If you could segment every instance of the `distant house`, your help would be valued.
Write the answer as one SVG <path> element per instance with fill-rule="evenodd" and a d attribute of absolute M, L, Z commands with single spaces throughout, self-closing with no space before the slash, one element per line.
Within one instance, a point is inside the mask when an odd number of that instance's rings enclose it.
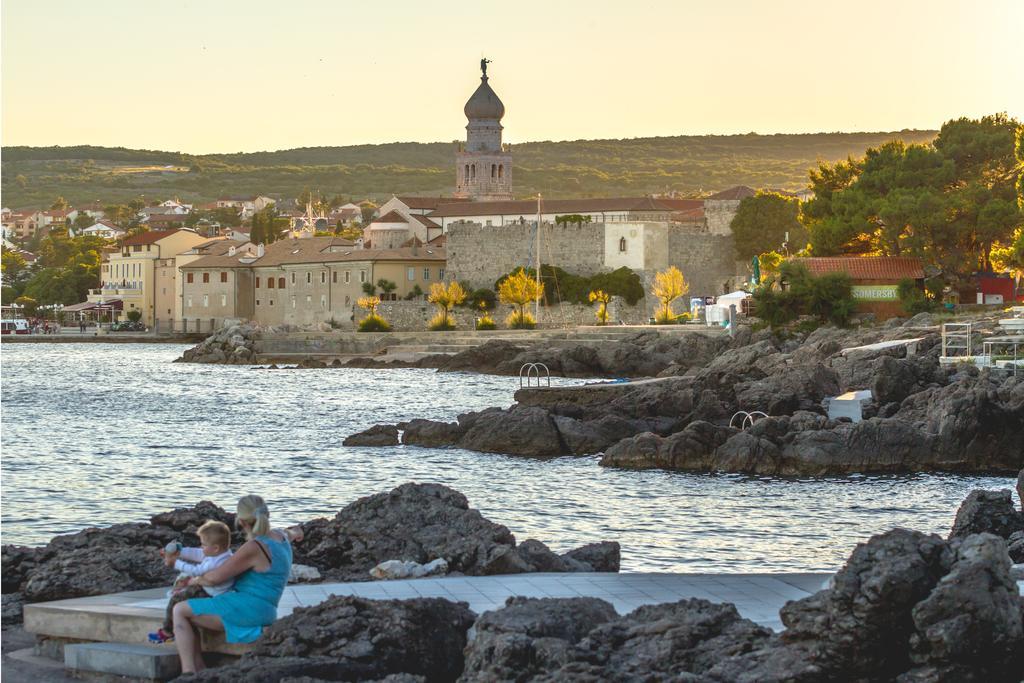
<path fill-rule="evenodd" d="M 226 208 L 231 207 L 239 209 L 243 220 L 250 218 L 256 213 L 277 202 L 271 197 L 260 195 L 254 196 L 230 196 L 218 198 L 216 204 L 218 208 Z"/>
<path fill-rule="evenodd" d="M 79 231 L 81 235 L 100 237 L 106 239 L 121 239 L 127 232 L 111 222 L 104 220 L 100 220 L 92 225 Z"/>
<path fill-rule="evenodd" d="M 883 319 L 905 315 L 897 291 L 900 280 L 912 279 L 922 290 L 925 276 L 921 259 L 912 257 L 814 257 L 810 258 L 790 258 L 790 262 L 802 264 L 815 276 L 838 272 L 845 273 L 850 276 L 853 286 L 853 295 L 859 311 L 874 313 L 878 318 Z"/>
<path fill-rule="evenodd" d="M 147 219 L 142 221 L 153 230 L 163 230 L 180 227 L 183 227 L 189 216 L 187 214 L 171 213 L 155 213 L 149 215 Z"/>

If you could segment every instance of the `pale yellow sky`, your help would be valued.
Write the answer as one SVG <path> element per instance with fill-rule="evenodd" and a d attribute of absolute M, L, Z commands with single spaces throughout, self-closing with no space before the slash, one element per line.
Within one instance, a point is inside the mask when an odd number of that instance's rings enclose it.
<path fill-rule="evenodd" d="M 619 138 L 710 133 L 860 131 L 936 128 L 946 119 L 1004 111 L 1024 119 L 1024 0 L 857 1 L 590 1 L 438 2 L 382 0 L 378 2 L 231 0 L 2 0 L 2 144 L 7 145 L 89 144 L 206 153 L 401 141 L 447 141 L 464 138 L 462 106 L 478 83 L 480 56 L 490 57 L 491 84 L 506 105 L 505 141 Z"/>

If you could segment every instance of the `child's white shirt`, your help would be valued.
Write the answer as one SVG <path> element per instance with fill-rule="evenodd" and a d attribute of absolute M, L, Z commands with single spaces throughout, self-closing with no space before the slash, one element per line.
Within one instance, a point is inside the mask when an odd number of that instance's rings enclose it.
<path fill-rule="evenodd" d="M 181 548 L 180 557 L 174 562 L 174 567 L 182 575 L 190 577 L 200 576 L 219 566 L 228 560 L 234 553 L 230 550 L 215 556 L 206 556 L 201 548 Z M 229 591 L 234 584 L 234 579 L 229 579 L 223 583 L 213 586 L 204 586 L 204 589 L 211 597 Z"/>

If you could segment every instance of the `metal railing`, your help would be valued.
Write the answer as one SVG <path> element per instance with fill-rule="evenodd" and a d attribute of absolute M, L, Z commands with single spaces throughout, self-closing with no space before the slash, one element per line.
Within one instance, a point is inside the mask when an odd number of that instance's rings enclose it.
<path fill-rule="evenodd" d="M 547 388 L 551 386 L 549 368 L 543 363 L 526 363 L 521 368 L 519 374 L 520 388 L 541 387 L 541 377 L 540 372 L 542 368 L 545 374 Z M 531 383 L 536 378 L 536 384 Z"/>
<path fill-rule="evenodd" d="M 741 431 L 745 431 L 748 426 L 752 426 L 759 418 L 754 416 L 760 416 L 760 418 L 765 418 L 769 417 L 767 414 L 761 411 L 753 411 L 749 412 L 745 411 L 738 411 L 730 418 L 729 427 L 732 428 L 736 427 L 734 423 L 736 418 L 742 415 L 743 419 L 739 428 Z"/>

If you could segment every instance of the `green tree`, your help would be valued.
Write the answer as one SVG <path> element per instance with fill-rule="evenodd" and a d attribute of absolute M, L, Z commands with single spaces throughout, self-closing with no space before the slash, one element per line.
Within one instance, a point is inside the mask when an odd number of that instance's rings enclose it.
<path fill-rule="evenodd" d="M 731 223 L 731 228 L 737 260 L 749 261 L 755 256 L 762 253 L 781 249 L 781 245 L 786 241 L 796 251 L 803 248 L 807 242 L 807 231 L 799 220 L 799 201 L 795 198 L 787 197 L 777 193 L 761 191 L 752 197 L 746 197 L 741 201 L 736 214 Z"/>
<path fill-rule="evenodd" d="M 383 294 L 382 300 L 390 300 L 391 294 L 397 288 L 397 284 L 381 277 L 376 284 L 377 286 Z"/>
<path fill-rule="evenodd" d="M 55 210 L 62 211 L 68 209 L 68 203 L 66 199 L 62 196 L 58 196 L 50 205 L 50 210 Z"/>
<path fill-rule="evenodd" d="M 23 308 L 25 316 L 34 316 L 37 310 L 38 304 L 37 300 L 31 297 L 22 295 L 18 297 L 14 302 L 17 305 Z"/>

